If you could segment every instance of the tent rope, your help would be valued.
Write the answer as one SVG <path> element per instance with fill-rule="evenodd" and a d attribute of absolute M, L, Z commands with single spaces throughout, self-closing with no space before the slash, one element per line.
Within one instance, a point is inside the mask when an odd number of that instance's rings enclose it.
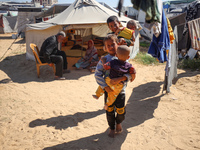
<path fill-rule="evenodd" d="M 12 50 L 11 48 L 12 46 L 18 38 L 20 36 L 21 32 L 19 32 L 19 33 L 15 39 L 14 40 L 9 47 L 5 52 L 0 59 L 0 61 L 4 58 L 5 54 L 11 49 Z"/>

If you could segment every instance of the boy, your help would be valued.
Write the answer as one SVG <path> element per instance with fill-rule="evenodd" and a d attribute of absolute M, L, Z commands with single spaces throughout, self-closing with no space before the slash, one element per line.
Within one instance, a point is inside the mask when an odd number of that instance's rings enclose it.
<path fill-rule="evenodd" d="M 107 20 L 107 24 L 109 28 L 114 34 L 118 36 L 119 40 L 120 40 L 120 44 L 123 42 L 121 42 L 123 39 L 121 38 L 124 38 L 125 42 L 126 42 L 128 47 L 129 46 L 134 43 L 131 41 L 135 41 L 135 31 L 122 26 L 120 22 L 117 17 L 118 16 L 110 16 Z"/>
<path fill-rule="evenodd" d="M 105 70 L 109 70 L 110 68 L 110 72 L 109 77 L 106 77 L 105 81 L 108 86 L 114 91 L 108 93 L 108 98 L 104 108 L 106 110 L 107 106 L 109 106 L 113 104 L 116 98 L 121 91 L 123 87 L 123 83 L 121 83 L 114 85 L 110 84 L 110 79 L 121 77 L 125 74 L 130 73 L 132 78 L 131 81 L 132 82 L 135 78 L 135 74 L 136 72 L 134 68 L 131 64 L 126 61 L 129 59 L 130 50 L 126 45 L 122 45 L 117 48 L 116 55 L 119 58 L 117 59 L 111 60 L 111 61 L 104 64 L 103 61 L 107 61 L 103 58 L 101 59 L 103 66 Z M 95 93 L 97 94 L 92 96 L 97 99 L 102 95 L 103 95 L 104 91 L 101 87 L 100 85 Z"/>
<path fill-rule="evenodd" d="M 125 118 L 125 94 L 126 82 L 125 82 L 121 92 L 120 92 L 115 101 L 110 107 L 109 105 L 106 111 L 107 120 L 110 128 L 108 136 L 109 135 L 110 137 L 114 137 L 115 133 L 115 122 L 117 123 L 116 126 L 116 132 L 118 133 L 122 132 L 122 128 L 121 123 Z M 105 82 L 104 78 L 105 78 L 109 75 L 109 71 L 108 70 L 104 70 L 103 66 L 102 61 L 99 61 L 96 68 L 95 73 L 95 78 L 97 82 L 101 87 L 101 88 L 105 90 L 105 103 L 106 103 L 108 95 L 108 93 L 113 91 Z M 106 62 L 108 62 L 117 57 L 115 57 L 115 56 L 118 45 L 118 41 L 117 36 L 113 34 L 110 34 L 106 36 L 104 40 L 105 47 L 107 51 L 109 54 L 105 56 L 106 60 Z M 125 74 L 124 76 L 113 79 L 110 80 L 111 84 L 117 84 L 121 82 L 127 81 L 132 77 L 128 74 Z M 117 113 L 117 116 L 115 116 L 115 109 Z M 116 107 L 116 109 L 113 108 Z"/>

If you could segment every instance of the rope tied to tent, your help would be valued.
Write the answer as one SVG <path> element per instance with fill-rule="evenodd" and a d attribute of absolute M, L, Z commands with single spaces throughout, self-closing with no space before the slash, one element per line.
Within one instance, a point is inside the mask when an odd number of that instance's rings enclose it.
<path fill-rule="evenodd" d="M 12 48 L 12 46 L 18 38 L 20 36 L 21 32 L 19 32 L 19 33 L 15 39 L 14 40 L 9 47 L 5 52 L 0 59 L 0 61 L 4 58 L 5 54 L 10 50 L 12 50 L 11 46 Z"/>

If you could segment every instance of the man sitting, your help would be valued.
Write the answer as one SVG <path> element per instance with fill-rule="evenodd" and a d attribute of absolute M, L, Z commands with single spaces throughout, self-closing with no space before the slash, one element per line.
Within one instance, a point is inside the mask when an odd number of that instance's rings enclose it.
<path fill-rule="evenodd" d="M 66 37 L 65 32 L 62 31 L 57 34 L 47 38 L 43 43 L 40 50 L 40 54 L 39 55 L 42 62 L 45 63 L 45 62 L 49 64 L 49 66 L 56 64 L 56 68 L 55 79 L 60 80 L 64 80 L 65 78 L 64 76 L 63 78 L 63 73 L 69 73 L 70 71 L 71 70 L 67 70 L 67 59 L 66 55 L 64 51 L 58 50 L 58 44 L 62 43 L 63 39 Z"/>

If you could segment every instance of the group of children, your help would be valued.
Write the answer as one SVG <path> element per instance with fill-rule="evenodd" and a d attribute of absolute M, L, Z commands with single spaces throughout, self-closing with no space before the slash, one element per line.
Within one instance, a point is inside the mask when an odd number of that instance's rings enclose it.
<path fill-rule="evenodd" d="M 111 137 L 115 137 L 115 133 L 122 133 L 122 128 L 121 124 L 125 117 L 125 90 L 128 80 L 132 82 L 135 78 L 136 71 L 132 65 L 127 61 L 129 58 L 130 50 L 128 46 L 131 44 L 134 44 L 135 38 L 135 34 L 134 30 L 136 29 L 136 24 L 134 20 L 132 20 L 127 23 L 127 27 L 123 27 L 116 16 L 112 16 L 107 19 L 107 24 L 110 29 L 112 33 L 107 35 L 104 40 L 105 49 L 108 53 L 107 55 L 101 58 L 97 65 L 95 72 L 95 78 L 99 86 L 97 90 L 95 95 L 92 96 L 97 99 L 103 94 L 106 96 L 104 97 L 105 103 L 104 108 L 106 111 L 107 120 L 110 128 L 108 135 Z M 115 126 L 116 123 L 116 128 Z"/>

